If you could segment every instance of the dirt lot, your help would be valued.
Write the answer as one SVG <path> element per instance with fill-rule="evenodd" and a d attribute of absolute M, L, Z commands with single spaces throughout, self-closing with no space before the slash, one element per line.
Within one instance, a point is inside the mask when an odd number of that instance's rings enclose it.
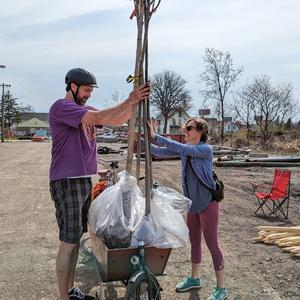
<path fill-rule="evenodd" d="M 0 271 L 0 299 L 31 299 L 48 300 L 57 299 L 57 293 L 55 271 L 55 260 L 58 243 L 54 207 L 48 193 L 48 170 L 50 158 L 50 143 L 10 142 L 0 145 Z M 249 182 L 269 182 L 272 178 L 274 170 L 270 168 L 218 168 L 217 172 L 224 181 L 226 188 L 226 197 L 221 203 L 220 239 L 226 262 L 226 285 L 229 290 L 229 299 L 300 299 L 300 260 L 295 259 L 275 246 L 253 243 L 251 239 L 256 235 L 255 225 L 300 225 L 300 170 L 292 168 L 292 179 L 289 223 L 276 218 L 261 218 L 253 215 L 255 208 L 255 201 Z M 172 252 L 166 269 L 167 275 L 158 279 L 163 287 L 162 299 L 206 299 L 214 285 L 214 278 L 211 259 L 206 246 L 204 246 L 204 258 L 201 274 L 205 285 L 199 292 L 175 294 L 175 284 L 184 276 L 188 274 L 190 269 L 189 256 L 189 249 L 177 249 Z M 180 190 L 180 160 L 153 162 L 154 179 L 163 185 Z M 92 293 L 100 289 L 100 285 L 94 262 L 82 255 L 78 265 L 77 284 L 86 291 Z M 117 284 L 103 284 L 102 289 L 106 299 L 123 299 L 125 289 Z M 123 162 L 120 169 L 124 168 Z"/>

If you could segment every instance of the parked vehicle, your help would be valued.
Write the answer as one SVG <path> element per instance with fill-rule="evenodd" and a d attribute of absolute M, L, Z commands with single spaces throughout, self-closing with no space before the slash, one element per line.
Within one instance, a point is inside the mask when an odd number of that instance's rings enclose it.
<path fill-rule="evenodd" d="M 118 137 L 115 134 L 111 133 L 105 133 L 102 135 L 97 136 L 97 137 L 96 141 L 99 142 L 104 142 L 109 143 L 116 142 L 118 141 Z"/>
<path fill-rule="evenodd" d="M 32 139 L 33 142 L 42 142 L 47 140 L 47 137 L 43 136 L 34 135 Z"/>

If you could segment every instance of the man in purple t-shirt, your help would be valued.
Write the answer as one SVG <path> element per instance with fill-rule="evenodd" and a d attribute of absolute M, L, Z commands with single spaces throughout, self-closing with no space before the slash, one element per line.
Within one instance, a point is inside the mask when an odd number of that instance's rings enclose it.
<path fill-rule="evenodd" d="M 97 110 L 85 105 L 97 83 L 93 74 L 82 68 L 74 68 L 67 73 L 65 79 L 67 93 L 65 98 L 57 100 L 51 107 L 49 113 L 49 120 L 52 137 L 52 157 L 50 169 L 50 192 L 56 208 L 56 217 L 59 229 L 60 244 L 57 256 L 56 267 L 60 300 L 79 299 L 91 299 L 91 296 L 86 295 L 76 287 L 74 287 L 74 277 L 78 254 L 80 239 L 83 233 L 87 231 L 87 215 L 91 202 L 91 195 L 92 185 L 91 176 L 97 173 L 96 146 L 96 136 L 95 125 L 119 125 L 127 121 L 131 116 L 134 104 L 149 97 L 150 86 L 145 84 L 132 91 L 127 99 L 115 107 L 102 110 Z"/>

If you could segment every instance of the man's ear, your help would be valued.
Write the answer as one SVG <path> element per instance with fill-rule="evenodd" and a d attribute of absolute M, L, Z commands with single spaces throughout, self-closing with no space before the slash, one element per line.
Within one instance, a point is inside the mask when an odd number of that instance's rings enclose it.
<path fill-rule="evenodd" d="M 70 85 L 72 90 L 75 91 L 76 91 L 78 86 L 74 83 L 72 81 Z"/>

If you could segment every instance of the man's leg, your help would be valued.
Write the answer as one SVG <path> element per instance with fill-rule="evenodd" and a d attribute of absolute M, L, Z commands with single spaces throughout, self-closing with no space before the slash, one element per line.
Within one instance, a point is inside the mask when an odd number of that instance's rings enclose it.
<path fill-rule="evenodd" d="M 56 207 L 56 215 L 60 231 L 59 236 L 61 242 L 57 256 L 56 265 L 57 277 L 59 289 L 60 300 L 69 300 L 68 290 L 74 286 L 75 269 L 78 257 L 79 247 L 79 243 L 82 233 L 86 231 L 86 226 L 88 210 L 91 201 L 90 196 L 91 188 L 92 186 L 90 178 L 80 178 L 76 179 L 66 179 L 52 183 L 51 195 Z M 84 205 L 86 206 L 86 210 L 82 211 Z M 83 220 L 83 215 L 85 219 Z"/>
<path fill-rule="evenodd" d="M 74 249 L 72 253 L 71 264 L 71 271 L 69 277 L 69 281 L 68 288 L 69 290 L 74 287 L 75 275 L 75 271 L 78 258 L 79 250 L 79 245 L 78 243 L 75 249 Z"/>
<path fill-rule="evenodd" d="M 70 279 L 74 280 L 74 272 L 73 267 L 74 263 L 74 259 L 76 252 L 78 256 L 78 244 L 73 244 L 67 243 L 62 241 L 59 247 L 59 248 L 56 261 L 56 266 L 57 276 L 59 291 L 59 299 L 62 300 L 69 300 L 69 297 L 68 292 Z M 77 256 L 76 258 L 76 262 L 77 262 Z M 75 264 L 76 267 L 76 263 Z"/>

